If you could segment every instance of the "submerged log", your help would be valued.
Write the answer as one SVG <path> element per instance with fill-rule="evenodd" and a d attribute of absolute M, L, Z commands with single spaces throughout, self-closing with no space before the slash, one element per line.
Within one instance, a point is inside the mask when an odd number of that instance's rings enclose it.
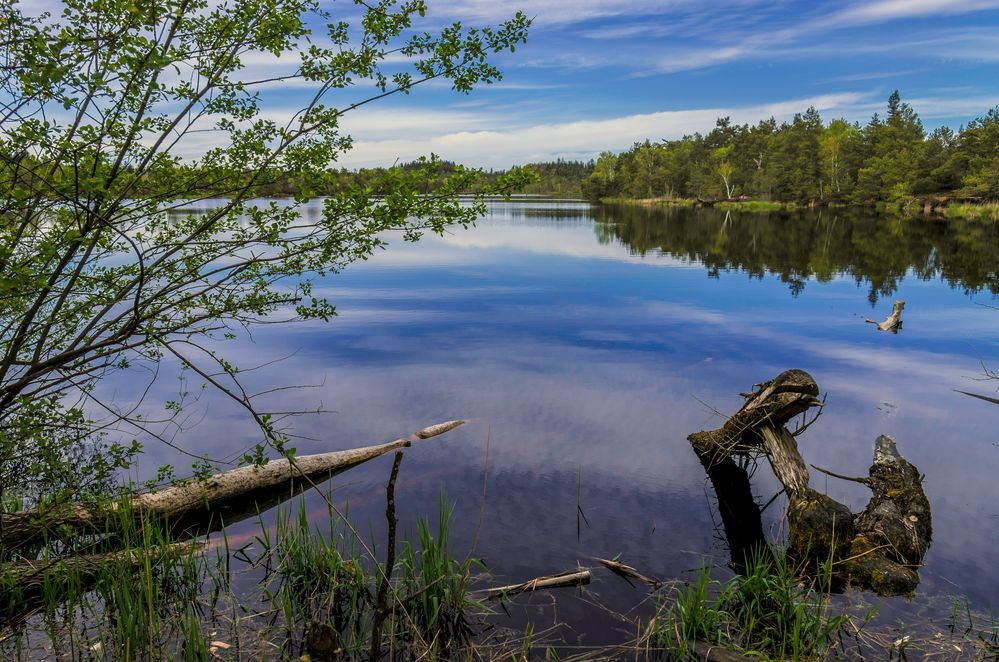
<path fill-rule="evenodd" d="M 37 560 L 28 560 L 4 564 L 0 570 L 0 622 L 3 628 L 11 629 L 17 627 L 23 620 L 44 607 L 54 594 L 59 600 L 69 599 L 72 594 L 78 596 L 93 589 L 101 579 L 110 576 L 123 579 L 122 572 L 128 576 L 148 561 L 155 564 L 197 553 L 203 549 L 205 543 L 188 541 L 164 546 L 154 546 L 143 551 L 130 549 Z"/>
<path fill-rule="evenodd" d="M 747 401 L 720 429 L 692 434 L 688 438 L 720 495 L 717 468 L 732 462 L 730 455 L 755 450 L 765 454 L 788 495 L 788 553 L 814 567 L 816 562 L 832 561 L 836 579 L 855 583 L 885 595 L 912 593 L 918 583 L 917 570 L 930 544 L 932 532 L 929 503 L 922 488 L 922 481 L 917 469 L 899 454 L 894 440 L 883 435 L 877 439 L 874 462 L 867 478 L 844 478 L 867 485 L 873 493 L 867 508 L 856 516 L 846 506 L 810 487 L 808 471 L 793 436 L 783 425 L 792 417 L 817 404 L 818 387 L 809 375 L 799 370 L 789 370 L 745 396 Z M 736 509 L 729 503 L 725 504 L 722 520 L 726 528 L 731 524 L 724 511 Z M 733 563 L 739 566 L 743 561 L 732 547 Z M 750 493 L 744 489 L 750 502 L 746 507 L 755 506 Z M 830 471 L 821 470 L 833 476 L 842 477 Z"/>
<path fill-rule="evenodd" d="M 427 427 L 406 438 L 379 445 L 271 461 L 262 466 L 245 466 L 216 474 L 203 481 L 193 480 L 157 491 L 141 494 L 104 506 L 82 503 L 69 504 L 55 508 L 41 508 L 0 515 L 0 546 L 9 550 L 50 537 L 59 537 L 67 531 L 104 531 L 121 525 L 122 511 L 137 519 L 151 516 L 168 518 L 174 531 L 189 532 L 206 525 L 212 531 L 251 515 L 330 477 L 397 449 L 410 446 L 413 441 L 431 438 L 459 427 L 465 421 L 455 420 Z"/>
<path fill-rule="evenodd" d="M 881 323 L 871 319 L 865 319 L 865 323 L 875 324 L 880 331 L 889 331 L 895 334 L 902 328 L 901 314 L 905 304 L 904 300 L 896 300 L 893 305 L 892 313 Z"/>

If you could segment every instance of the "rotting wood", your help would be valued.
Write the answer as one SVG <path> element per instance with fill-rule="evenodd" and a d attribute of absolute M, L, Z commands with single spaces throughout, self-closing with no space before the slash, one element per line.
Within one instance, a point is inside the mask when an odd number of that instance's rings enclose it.
<path fill-rule="evenodd" d="M 7 549 L 14 549 L 50 536 L 56 537 L 66 530 L 103 530 L 114 525 L 118 510 L 126 508 L 137 518 L 152 516 L 168 518 L 175 531 L 204 531 L 203 526 L 213 530 L 253 514 L 320 481 L 398 449 L 411 446 L 414 441 L 432 438 L 461 426 L 465 421 L 455 420 L 434 425 L 420 430 L 409 437 L 378 445 L 340 451 L 272 460 L 262 466 L 245 466 L 212 475 L 203 481 L 193 480 L 157 491 L 140 494 L 103 506 L 81 503 L 68 504 L 55 508 L 34 509 L 0 515 L 1 545 Z"/>
<path fill-rule="evenodd" d="M 626 579 L 634 579 L 649 586 L 653 589 L 659 589 L 665 584 L 662 580 L 644 575 L 632 567 L 613 560 L 597 558 L 597 561 L 616 574 Z"/>
<path fill-rule="evenodd" d="M 522 583 L 493 588 L 486 590 L 486 597 L 492 599 L 510 596 L 525 592 L 531 592 L 546 589 L 574 587 L 589 584 L 591 580 L 591 572 L 587 569 L 568 571 L 562 573 L 535 578 Z"/>
<path fill-rule="evenodd" d="M 791 417 L 817 404 L 818 387 L 806 372 L 791 369 L 746 395 L 746 402 L 720 429 L 692 434 L 688 438 L 719 492 L 718 477 L 712 475 L 712 468 L 732 462 L 730 455 L 756 451 L 765 454 L 788 495 L 788 552 L 809 566 L 832 560 L 837 580 L 855 583 L 885 595 L 909 594 L 918 584 L 918 568 L 929 546 L 932 534 L 930 508 L 918 470 L 900 455 L 893 439 L 883 435 L 876 440 L 874 461 L 867 478 L 845 477 L 823 469 L 824 473 L 867 485 L 873 493 L 867 508 L 859 514 L 852 513 L 848 507 L 809 487 L 808 472 L 794 437 L 784 425 Z M 738 566 L 741 561 L 733 548 L 733 563 Z M 730 521 L 723 516 L 723 524 L 729 527 Z"/>
<path fill-rule="evenodd" d="M 892 313 L 881 323 L 871 319 L 865 319 L 866 323 L 875 324 L 880 331 L 889 331 L 896 334 L 902 327 L 901 315 L 905 304 L 904 300 L 896 300 L 893 305 Z"/>
<path fill-rule="evenodd" d="M 822 403 L 818 398 L 819 389 L 813 378 L 803 370 L 787 370 L 770 381 L 757 385 L 757 390 L 745 395 L 746 400 L 740 409 L 726 420 L 722 427 L 716 430 L 697 432 L 689 436 L 688 440 L 701 452 L 711 455 L 717 454 L 723 456 L 736 452 L 746 452 L 760 448 L 763 441 L 760 430 L 764 425 L 778 429 L 796 416 Z"/>

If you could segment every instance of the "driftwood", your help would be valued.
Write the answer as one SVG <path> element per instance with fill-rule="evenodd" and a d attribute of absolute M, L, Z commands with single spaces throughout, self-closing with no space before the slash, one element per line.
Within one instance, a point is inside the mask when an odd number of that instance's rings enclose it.
<path fill-rule="evenodd" d="M 880 331 L 889 331 L 896 334 L 902 328 L 901 314 L 905 304 L 904 300 L 898 300 L 894 302 L 892 312 L 882 323 L 871 319 L 865 319 L 866 323 L 875 324 Z"/>
<path fill-rule="evenodd" d="M 455 420 L 427 427 L 408 437 L 380 445 L 271 461 L 262 466 L 245 466 L 216 474 L 203 481 L 190 480 L 183 484 L 113 502 L 108 506 L 78 503 L 52 508 L 34 509 L 0 515 L 0 546 L 9 550 L 71 531 L 106 531 L 122 521 L 119 511 L 126 510 L 137 519 L 150 516 L 167 518 L 175 531 L 203 533 L 205 529 L 212 530 L 254 514 L 327 478 L 392 451 L 409 446 L 415 441 L 434 437 L 462 425 L 465 421 Z"/>
<path fill-rule="evenodd" d="M 626 579 L 634 579 L 647 585 L 653 589 L 660 589 L 664 584 L 662 580 L 644 575 L 632 567 L 613 560 L 603 559 L 596 559 L 604 566 L 616 574 Z"/>
<path fill-rule="evenodd" d="M 568 571 L 557 574 L 535 578 L 521 583 L 488 589 L 485 596 L 490 599 L 510 596 L 525 592 L 532 592 L 537 590 L 580 586 L 588 584 L 591 580 L 591 572 L 587 569 Z"/>
<path fill-rule="evenodd" d="M 746 396 L 746 403 L 718 430 L 693 433 L 688 438 L 717 490 L 724 526 L 736 525 L 732 513 L 756 509 L 747 537 L 758 539 L 759 512 L 753 501 L 745 472 L 735 472 L 731 454 L 757 452 L 766 456 L 788 496 L 788 552 L 809 564 L 833 560 L 836 579 L 857 584 L 886 595 L 911 593 L 918 584 L 918 568 L 930 544 L 932 532 L 930 510 L 917 469 L 898 453 L 894 439 L 883 435 L 877 438 L 874 461 L 867 478 L 848 478 L 820 468 L 825 473 L 868 485 L 873 494 L 867 508 L 856 516 L 846 506 L 809 487 L 809 475 L 794 438 L 784 425 L 791 418 L 818 404 L 818 388 L 813 379 L 803 371 L 791 369 Z M 743 541 L 738 548 L 731 542 L 747 536 L 727 535 L 736 567 L 743 565 L 748 551 Z M 720 480 L 732 479 L 736 498 L 742 493 L 743 506 L 732 506 L 729 485 L 720 490 Z"/>

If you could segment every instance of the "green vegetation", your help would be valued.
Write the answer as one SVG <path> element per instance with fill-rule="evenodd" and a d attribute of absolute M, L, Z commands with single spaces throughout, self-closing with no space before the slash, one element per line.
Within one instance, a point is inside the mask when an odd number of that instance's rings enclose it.
<path fill-rule="evenodd" d="M 831 613 L 825 580 L 829 579 L 828 567 L 810 575 L 814 578 L 803 581 L 783 553 L 770 547 L 757 550 L 744 571 L 724 584 L 712 579 L 709 568 L 701 566 L 693 583 L 677 589 L 673 600 L 662 604 L 652 632 L 653 643 L 679 659 L 688 658 L 691 643 L 702 642 L 738 651 L 764 659 L 784 659 L 803 660 L 820 659 L 836 645 L 836 635 L 850 618 L 844 613 Z M 872 610 L 860 628 L 875 615 Z"/>
<path fill-rule="evenodd" d="M 27 660 L 39 646 L 47 650 L 89 650 L 109 659 L 206 660 L 213 645 L 240 646 L 243 654 L 267 656 L 276 644 L 288 659 L 307 652 L 318 659 L 380 657 L 382 649 L 442 660 L 468 646 L 473 630 L 467 619 L 485 610 L 467 591 L 474 562 L 457 560 L 450 545 L 451 508 L 442 495 L 436 527 L 424 518 L 418 519 L 415 543 L 405 533 L 397 546 L 393 527 L 386 545 L 387 561 L 374 559 L 375 543 L 363 541 L 348 520 L 333 506 L 331 490 L 323 494 L 329 507 L 323 527 L 309 522 L 303 499 L 294 515 L 291 508 L 279 508 L 274 525 L 261 521 L 252 559 L 246 551 L 234 555 L 224 534 L 214 552 L 201 545 L 175 542 L 163 520 L 137 519 L 123 510 L 114 545 L 123 545 L 127 552 L 94 552 L 109 541 L 89 541 L 90 552 L 67 562 L 38 563 L 30 571 L 22 565 L 6 564 L 0 571 L 1 614 L 0 657 Z M 243 581 L 257 582 L 259 591 L 238 594 L 233 587 Z M 228 630 L 221 624 L 234 613 L 254 614 L 231 620 Z"/>
<path fill-rule="evenodd" d="M 724 211 L 737 211 L 760 212 L 778 211 L 782 209 L 794 208 L 794 203 L 783 203 L 769 201 L 749 200 L 745 201 L 720 201 L 713 206 Z"/>
<path fill-rule="evenodd" d="M 0 503 L 5 509 L 97 497 L 116 487 L 118 471 L 133 464 L 142 449 L 138 441 L 119 445 L 103 436 L 106 429 L 158 438 L 195 395 L 185 387 L 157 413 L 101 399 L 97 385 L 105 376 L 131 368 L 155 375 L 164 359 L 179 365 L 184 375 L 237 401 L 259 428 L 241 458 L 252 464 L 295 453 L 271 412 L 258 410 L 255 398 L 241 388 L 239 367 L 224 358 L 224 343 L 261 321 L 330 320 L 336 307 L 312 291 L 312 278 L 336 271 L 383 248 L 387 231 L 409 241 L 456 224 L 466 226 L 484 213 L 486 195 L 507 193 L 535 178 L 518 170 L 484 183 L 481 171 L 445 166 L 434 157 L 378 174 L 376 185 L 346 181 L 324 204 L 319 218 L 302 221 L 298 206 L 337 171 L 332 166 L 352 143 L 337 127 L 344 114 L 362 112 L 368 103 L 440 78 L 462 93 L 502 77 L 488 59 L 525 41 L 530 21 L 520 13 L 497 28 L 467 28 L 456 22 L 436 34 L 415 29 L 427 11 L 423 0 L 385 0 L 359 5 L 352 23 L 333 19 L 316 0 L 237 0 L 221 7 L 208 0 L 65 0 L 65 11 L 55 16 L 23 14 L 17 3 L 2 4 L 0 99 L 5 109 L 0 126 L 0 406 Z M 306 100 L 284 125 L 263 114 L 259 87 L 269 81 L 249 78 L 243 66 L 251 59 L 282 57 L 298 66 L 287 78 L 300 82 Z M 176 151 L 208 135 L 214 145 L 196 159 L 181 160 Z M 296 198 L 285 205 L 258 200 L 293 179 Z M 196 456 L 192 473 L 201 478 L 218 466 L 217 458 Z M 404 67 L 385 60 L 391 52 L 407 56 Z M 208 207 L 190 210 L 190 202 L 216 198 Z M 156 481 L 173 479 L 173 467 L 163 467 Z M 472 191 L 472 201 L 457 196 Z"/>
<path fill-rule="evenodd" d="M 213 389 L 239 404 L 257 428 L 234 462 L 261 465 L 274 457 L 296 455 L 279 421 L 295 412 L 268 412 L 241 382 L 240 368 L 225 357 L 225 346 L 258 323 L 332 319 L 336 307 L 313 290 L 313 281 L 385 248 L 387 232 L 409 241 L 471 223 L 485 212 L 488 196 L 509 194 L 537 177 L 520 169 L 494 176 L 429 158 L 362 178 L 342 175 L 335 162 L 352 144 L 338 126 L 345 114 L 365 112 L 369 103 L 440 80 L 460 94 L 502 78 L 490 59 L 525 42 L 531 21 L 520 13 L 495 28 L 429 22 L 424 0 L 374 0 L 335 10 L 318 0 L 63 0 L 63 10 L 36 16 L 16 3 L 0 2 L 0 106 L 0 515 L 42 509 L 45 517 L 22 516 L 49 540 L 22 546 L 0 537 L 0 608 L 6 611 L 4 645 L 18 657 L 33 637 L 14 635 L 37 612 L 49 631 L 47 654 L 118 659 L 208 659 L 206 598 L 227 595 L 228 573 L 212 575 L 191 543 L 172 541 L 170 523 L 142 519 L 110 500 L 177 479 L 175 467 L 165 466 L 140 484 L 125 482 L 149 439 L 167 442 L 200 389 Z M 293 625 L 317 608 L 356 611 L 341 636 L 371 630 L 375 659 L 383 635 L 366 627 L 376 620 L 397 640 L 404 615 L 407 641 L 426 641 L 426 651 L 443 651 L 457 640 L 461 627 L 447 625 L 464 606 L 464 565 L 454 563 L 425 525 L 418 546 L 404 547 L 402 573 L 415 593 L 401 596 L 424 611 L 398 601 L 389 561 L 380 572 L 374 554 L 331 546 L 300 521 L 283 529 L 275 542 L 284 581 L 273 593 Z M 110 401 L 101 380 L 128 369 L 155 379 L 164 363 L 182 378 L 176 400 L 143 403 L 150 384 L 129 383 L 136 398 Z M 253 60 L 291 65 L 279 81 L 294 81 L 302 102 L 280 122 L 264 112 L 272 69 L 253 77 Z M 82 534 L 60 526 L 56 513 L 117 513 L 124 519 Z M 203 479 L 233 460 L 174 448 L 191 456 L 193 479 Z M 329 193 L 317 218 L 302 218 L 301 205 L 319 192 Z M 260 199 L 285 190 L 295 195 L 282 203 Z M 315 583 L 335 593 L 314 595 Z"/>
<path fill-rule="evenodd" d="M 927 135 L 915 110 L 902 101 L 897 91 L 889 99 L 885 118 L 875 114 L 865 127 L 836 118 L 826 125 L 814 107 L 779 125 L 773 118 L 751 125 L 733 125 L 728 117 L 719 119 L 714 129 L 705 135 L 695 134 L 678 140 L 638 143 L 622 154 L 602 153 L 582 187 L 586 197 L 594 201 L 606 198 L 729 198 L 745 195 L 756 200 L 809 204 L 906 205 L 916 199 L 996 200 L 999 196 L 999 106 L 956 132 L 944 126 Z"/>
<path fill-rule="evenodd" d="M 947 206 L 944 213 L 949 218 L 959 218 L 986 221 L 999 221 L 999 203 L 981 204 L 973 204 L 955 203 Z"/>

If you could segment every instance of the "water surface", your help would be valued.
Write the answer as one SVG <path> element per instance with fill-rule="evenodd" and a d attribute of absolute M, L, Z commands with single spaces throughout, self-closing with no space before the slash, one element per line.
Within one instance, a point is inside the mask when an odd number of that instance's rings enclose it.
<path fill-rule="evenodd" d="M 925 487 L 933 508 L 934 536 L 915 603 L 893 599 L 902 614 L 947 595 L 967 595 L 976 608 L 987 609 L 999 592 L 994 544 L 999 538 L 999 407 L 956 393 L 954 389 L 994 394 L 996 382 L 979 382 L 985 366 L 999 369 L 999 274 L 999 230 L 991 224 L 877 218 L 844 211 L 733 215 L 711 210 L 655 211 L 560 201 L 529 200 L 494 204 L 479 226 L 412 244 L 394 241 L 388 250 L 320 282 L 340 313 L 332 323 L 262 328 L 228 349 L 235 363 L 245 366 L 283 359 L 246 376 L 251 386 L 312 385 L 268 396 L 270 408 L 282 411 L 323 407 L 328 413 L 288 420 L 300 454 L 386 441 L 447 418 L 468 418 L 472 424 L 407 451 L 396 491 L 401 522 L 410 528 L 419 514 L 435 514 L 440 493 L 455 503 L 454 536 L 459 553 L 474 552 L 492 571 L 491 584 L 514 582 L 614 557 L 660 578 L 688 577 L 705 556 L 722 569 L 729 559 L 712 490 L 685 436 L 717 425 L 742 402 L 738 394 L 790 367 L 808 370 L 828 397 L 824 414 L 798 441 L 807 461 L 847 475 L 866 475 L 877 435 L 891 434 L 904 455 L 926 474 Z M 560 594 L 557 620 L 567 623 L 582 644 L 633 638 L 635 628 L 607 611 L 649 614 L 644 591 L 597 572 L 586 595 Z M 256 439 L 241 410 L 210 396 L 198 404 L 204 416 L 180 438 L 187 447 L 218 457 L 237 454 Z M 383 526 L 384 486 L 392 461 L 384 457 L 338 478 L 334 484 L 356 519 L 378 537 Z M 870 497 L 864 486 L 813 474 L 812 485 L 859 511 Z M 879 333 L 865 318 L 884 319 L 896 298 L 907 301 L 900 334 Z M 780 489 L 768 467 L 761 466 L 752 480 L 760 504 Z M 551 597 L 534 596 L 514 618 L 552 618 Z M 764 512 L 765 528 L 780 538 L 781 498 Z M 308 499 L 317 517 L 326 516 L 320 501 Z M 151 462 L 170 457 L 155 449 Z"/>

